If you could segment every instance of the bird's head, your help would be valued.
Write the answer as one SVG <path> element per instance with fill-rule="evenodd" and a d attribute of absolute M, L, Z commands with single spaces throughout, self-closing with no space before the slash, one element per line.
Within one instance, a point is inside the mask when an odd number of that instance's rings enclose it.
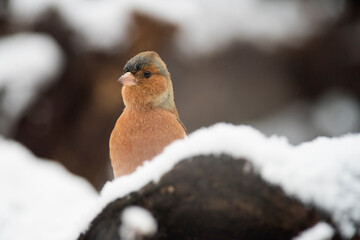
<path fill-rule="evenodd" d="M 118 80 L 124 85 L 122 91 L 123 99 L 126 106 L 137 108 L 162 107 L 170 110 L 175 107 L 173 98 L 173 90 L 170 75 L 165 64 L 157 53 L 153 51 L 146 51 L 138 54 L 129 60 L 124 67 L 124 73 Z"/>

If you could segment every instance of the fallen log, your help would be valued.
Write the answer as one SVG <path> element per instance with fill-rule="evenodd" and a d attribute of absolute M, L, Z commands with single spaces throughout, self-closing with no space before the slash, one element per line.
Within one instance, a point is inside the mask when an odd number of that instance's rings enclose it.
<path fill-rule="evenodd" d="M 82 240 L 109 240 L 122 239 L 119 233 L 122 223 L 121 216 L 124 209 L 130 206 L 139 206 L 148 210 L 156 220 L 158 228 L 156 234 L 147 239 L 245 239 L 249 240 L 256 239 L 265 239 L 269 240 L 290 239 L 319 222 L 324 221 L 332 224 L 329 215 L 313 206 L 305 205 L 296 199 L 286 195 L 280 187 L 274 186 L 263 180 L 252 165 L 245 159 L 235 159 L 226 155 L 219 156 L 199 156 L 179 162 L 171 171 L 162 176 L 158 183 L 149 183 L 139 191 L 131 193 L 108 204 L 102 211 L 91 223 L 89 229 L 77 239 Z M 342 239 L 337 231 L 331 239 Z M 140 237 L 135 239 L 144 239 Z"/>

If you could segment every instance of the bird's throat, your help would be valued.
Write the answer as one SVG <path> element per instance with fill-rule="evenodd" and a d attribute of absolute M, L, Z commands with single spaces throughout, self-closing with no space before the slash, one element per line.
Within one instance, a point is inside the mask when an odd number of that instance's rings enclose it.
<path fill-rule="evenodd" d="M 136 110 L 147 110 L 155 108 L 159 108 L 168 110 L 172 112 L 175 108 L 173 89 L 170 87 L 161 93 L 153 92 L 152 93 L 145 90 L 139 86 L 123 86 L 122 93 L 123 101 L 126 107 Z"/>

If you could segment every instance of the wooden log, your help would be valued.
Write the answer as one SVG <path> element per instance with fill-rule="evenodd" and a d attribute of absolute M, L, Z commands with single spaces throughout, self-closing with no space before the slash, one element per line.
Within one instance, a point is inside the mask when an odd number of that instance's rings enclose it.
<path fill-rule="evenodd" d="M 121 214 L 125 207 L 134 205 L 143 207 L 152 213 L 158 224 L 158 232 L 150 239 L 245 239 L 249 240 L 256 239 L 278 240 L 283 239 L 290 239 L 321 220 L 330 222 L 327 215 L 309 206 L 305 206 L 295 199 L 285 195 L 279 187 L 273 186 L 263 180 L 253 169 L 249 162 L 243 159 L 235 159 L 225 155 L 217 157 L 213 156 L 200 156 L 180 162 L 169 172 L 162 177 L 158 184 L 151 183 L 138 191 L 116 200 L 107 205 L 103 210 L 92 222 L 89 230 L 80 236 L 78 240 L 111 240 L 120 239 L 119 230 L 121 224 Z M 337 233 L 333 239 L 341 239 Z"/>

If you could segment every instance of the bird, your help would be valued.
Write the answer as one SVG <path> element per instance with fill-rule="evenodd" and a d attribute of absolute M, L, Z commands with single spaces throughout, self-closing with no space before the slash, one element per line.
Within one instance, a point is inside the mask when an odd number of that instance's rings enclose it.
<path fill-rule="evenodd" d="M 127 62 L 123 70 L 123 74 L 118 80 L 123 86 L 121 92 L 125 108 L 116 122 L 110 136 L 109 145 L 110 158 L 115 178 L 134 172 L 138 166 L 142 165 L 144 161 L 150 160 L 163 151 L 164 148 L 175 140 L 181 139 L 187 136 L 187 132 L 186 128 L 180 119 L 175 103 L 173 87 L 170 75 L 165 63 L 155 51 L 146 51 L 136 55 Z"/>

